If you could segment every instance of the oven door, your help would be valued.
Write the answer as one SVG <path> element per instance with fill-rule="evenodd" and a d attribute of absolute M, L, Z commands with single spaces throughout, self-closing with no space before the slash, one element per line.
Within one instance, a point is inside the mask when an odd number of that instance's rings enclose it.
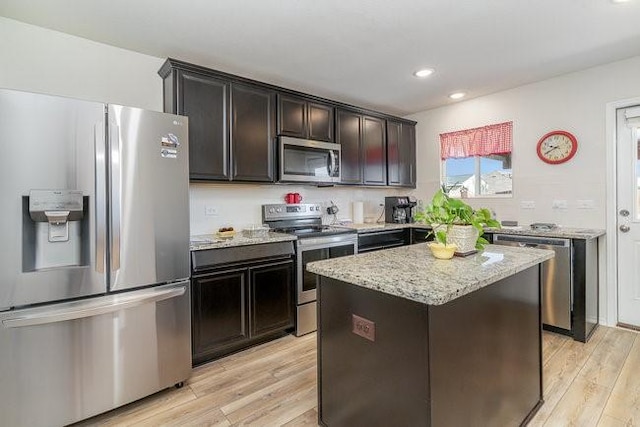
<path fill-rule="evenodd" d="M 349 234 L 336 236 L 317 238 L 300 239 L 297 243 L 297 304 L 302 304 L 316 300 L 316 274 L 306 271 L 306 264 L 310 262 L 356 254 L 357 252 L 357 234 Z"/>
<path fill-rule="evenodd" d="M 280 166 L 279 164 L 280 181 L 311 182 L 340 182 L 340 167 L 341 153 L 339 144 L 306 140 L 288 137 L 280 137 Z"/>

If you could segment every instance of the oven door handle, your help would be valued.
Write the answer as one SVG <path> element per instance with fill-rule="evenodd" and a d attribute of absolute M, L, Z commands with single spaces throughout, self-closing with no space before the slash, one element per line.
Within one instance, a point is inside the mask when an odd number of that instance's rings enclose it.
<path fill-rule="evenodd" d="M 310 238 L 299 239 L 297 243 L 298 251 L 302 250 L 304 251 L 320 249 L 341 246 L 354 245 L 357 249 L 358 243 L 357 238 L 344 240 L 322 238 L 322 240 L 317 240 L 312 237 L 308 237 Z"/>

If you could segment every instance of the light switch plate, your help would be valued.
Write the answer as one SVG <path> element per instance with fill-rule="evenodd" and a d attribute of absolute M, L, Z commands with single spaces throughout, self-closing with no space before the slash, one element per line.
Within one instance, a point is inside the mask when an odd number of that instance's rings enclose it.
<path fill-rule="evenodd" d="M 206 206 L 205 207 L 205 216 L 217 216 L 218 214 L 216 207 L 208 205 Z"/>
<path fill-rule="evenodd" d="M 535 209 L 535 202 L 533 201 L 521 201 L 520 204 L 522 209 Z"/>

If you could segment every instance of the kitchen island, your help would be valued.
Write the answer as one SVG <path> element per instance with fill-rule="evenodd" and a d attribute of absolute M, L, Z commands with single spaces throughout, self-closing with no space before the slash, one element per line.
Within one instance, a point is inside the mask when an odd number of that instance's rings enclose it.
<path fill-rule="evenodd" d="M 539 264 L 553 256 L 551 251 L 488 245 L 484 252 L 464 258 L 436 260 L 425 243 L 311 263 L 306 268 L 318 276 L 318 407 L 320 424 L 330 426 L 409 425 L 414 426 L 490 425 L 505 426 L 525 424 L 542 403 L 542 356 L 540 306 Z"/>

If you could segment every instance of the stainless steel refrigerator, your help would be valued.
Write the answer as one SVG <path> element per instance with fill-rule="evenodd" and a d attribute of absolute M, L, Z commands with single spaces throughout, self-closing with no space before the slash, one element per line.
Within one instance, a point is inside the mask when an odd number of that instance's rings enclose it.
<path fill-rule="evenodd" d="M 189 377 L 191 369 L 189 266 L 188 163 L 187 118 L 127 107 L 0 89 L 0 310 L 0 424 L 10 426 L 51 426 L 68 424 L 101 413 L 184 381 Z"/>

